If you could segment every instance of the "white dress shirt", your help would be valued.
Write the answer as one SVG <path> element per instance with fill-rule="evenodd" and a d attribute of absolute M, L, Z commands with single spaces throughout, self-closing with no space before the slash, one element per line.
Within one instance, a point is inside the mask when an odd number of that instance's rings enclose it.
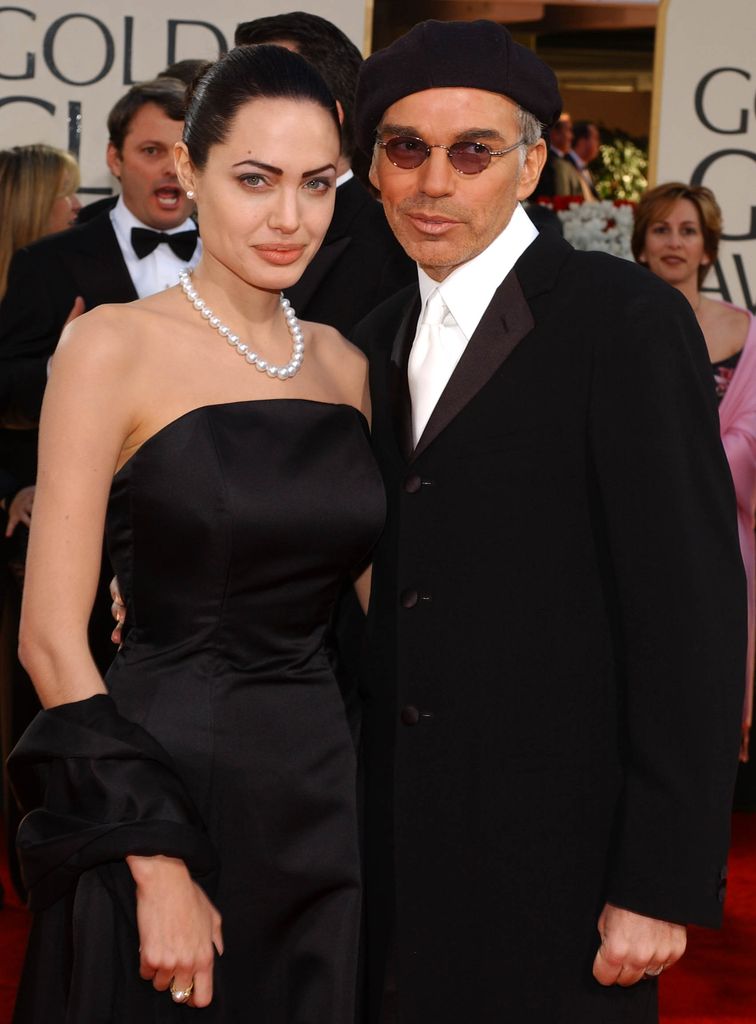
<path fill-rule="evenodd" d="M 417 442 L 467 345 L 499 286 L 523 253 L 538 236 L 538 231 L 519 203 L 504 230 L 477 256 L 458 267 L 439 284 L 418 267 L 421 312 L 408 366 L 408 378 L 413 404 L 413 433 Z M 428 341 L 423 326 L 429 297 L 436 291 L 440 294 L 447 311 L 440 328 L 443 350 L 435 357 L 428 350 Z M 422 342 L 415 352 L 415 343 L 422 331 Z"/>
<path fill-rule="evenodd" d="M 180 259 L 167 244 L 160 244 L 148 255 L 141 259 L 136 255 L 131 242 L 131 231 L 133 227 L 152 229 L 136 218 L 126 206 L 121 195 L 110 213 L 111 222 L 128 271 L 139 298 L 147 297 L 177 284 L 179 271 L 185 267 L 193 269 L 199 261 L 202 250 L 201 242 L 198 237 L 197 247 L 189 263 Z M 180 225 L 165 232 L 167 234 L 197 229 L 197 224 L 189 217 Z"/>

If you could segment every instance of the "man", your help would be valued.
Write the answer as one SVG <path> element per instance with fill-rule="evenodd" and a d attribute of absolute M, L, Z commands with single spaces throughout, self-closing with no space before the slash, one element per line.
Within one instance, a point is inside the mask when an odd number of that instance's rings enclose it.
<path fill-rule="evenodd" d="M 576 170 L 575 166 L 568 157 L 573 143 L 573 124 L 569 114 L 563 112 L 550 130 L 548 153 L 545 165 L 535 192 L 536 196 L 578 196 L 587 201 L 592 201 L 594 197 L 586 184 Z"/>
<path fill-rule="evenodd" d="M 177 283 L 180 267 L 196 265 L 200 251 L 195 224 L 189 218 L 194 205 L 180 189 L 174 167 L 173 146 L 182 137 L 185 88 L 177 81 L 166 79 L 134 85 L 115 105 L 108 118 L 109 139 L 106 156 L 109 169 L 120 182 L 121 194 L 113 209 L 67 231 L 43 239 L 16 253 L 10 265 L 7 291 L 0 307 L 0 413 L 7 417 L 36 423 L 46 380 L 46 366 L 67 319 L 102 303 L 131 301 Z"/>
<path fill-rule="evenodd" d="M 239 25 L 234 36 L 236 45 L 271 43 L 285 46 L 299 53 L 315 67 L 327 83 L 336 100 L 342 120 L 342 152 L 339 160 L 336 199 L 333 219 L 320 249 L 298 282 L 285 293 L 301 318 L 330 324 L 350 338 L 353 327 L 378 304 L 414 279 L 414 268 L 394 239 L 380 206 L 353 174 L 352 163 L 355 153 L 353 109 L 357 78 L 362 59 L 360 52 L 343 32 L 324 18 L 304 12 L 293 12 L 256 19 Z"/>
<path fill-rule="evenodd" d="M 558 118 L 560 101 L 553 73 L 496 23 L 425 22 L 364 63 L 358 91 L 356 127 L 393 231 L 419 267 L 419 282 L 374 311 L 354 336 L 371 354 L 372 434 L 388 492 L 388 523 L 375 555 L 365 679 L 367 1020 L 422 1024 L 651 1024 L 657 1020 L 655 977 L 682 955 L 687 921 L 716 926 L 721 916 L 731 795 L 737 759 L 745 635 L 745 595 L 731 483 L 721 448 L 705 346 L 688 305 L 674 292 L 628 263 L 597 253 L 578 253 L 553 233 L 538 234 L 518 204 L 532 192 L 546 155 L 539 128 Z M 575 305 L 593 312 L 575 324 Z"/>
<path fill-rule="evenodd" d="M 598 126 L 592 121 L 578 121 L 573 124 L 573 134 L 572 147 L 566 155 L 567 159 L 573 164 L 589 188 L 593 197 L 597 199 L 598 195 L 589 165 L 596 159 L 600 151 L 600 134 Z"/>

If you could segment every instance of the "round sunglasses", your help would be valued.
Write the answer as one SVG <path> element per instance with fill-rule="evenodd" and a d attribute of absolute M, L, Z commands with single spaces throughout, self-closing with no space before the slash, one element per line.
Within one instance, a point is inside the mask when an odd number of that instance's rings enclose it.
<path fill-rule="evenodd" d="M 502 150 L 496 151 L 481 143 L 474 141 L 460 141 L 448 146 L 437 144 L 428 144 L 421 138 L 403 136 L 391 138 L 385 141 L 378 139 L 375 143 L 385 150 L 388 158 L 394 165 L 402 169 L 416 169 L 425 162 L 433 148 L 443 149 L 455 170 L 462 174 L 471 175 L 480 173 L 489 166 L 491 158 L 506 155 L 524 144 L 523 139 Z"/>

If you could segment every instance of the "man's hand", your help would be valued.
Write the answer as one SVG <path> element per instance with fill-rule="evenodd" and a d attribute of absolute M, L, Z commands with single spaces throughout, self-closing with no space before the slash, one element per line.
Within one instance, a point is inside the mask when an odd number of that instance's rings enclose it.
<path fill-rule="evenodd" d="M 29 527 L 31 524 L 31 516 L 35 491 L 35 485 L 30 485 L 19 490 L 13 499 L 8 510 L 7 522 L 5 536 L 10 537 L 13 533 L 17 525 L 21 523 Z"/>
<path fill-rule="evenodd" d="M 686 946 L 686 930 L 685 926 L 639 915 L 631 911 L 606 904 L 599 919 L 598 928 L 602 941 L 594 961 L 593 972 L 595 978 L 603 985 L 619 984 L 623 987 L 633 985 L 645 976 L 657 976 L 666 968 L 674 964 L 684 953 Z"/>
<path fill-rule="evenodd" d="M 111 635 L 112 642 L 118 645 L 119 649 L 122 642 L 122 626 L 125 620 L 126 614 L 126 607 L 123 601 L 119 588 L 118 577 L 114 576 L 111 581 L 109 586 L 110 594 L 112 599 L 111 612 L 116 624 Z"/>

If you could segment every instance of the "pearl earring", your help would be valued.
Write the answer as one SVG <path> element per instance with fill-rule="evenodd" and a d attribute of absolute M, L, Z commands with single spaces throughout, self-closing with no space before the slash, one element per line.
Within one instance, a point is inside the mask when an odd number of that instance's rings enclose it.
<path fill-rule="evenodd" d="M 186 193 L 186 197 L 189 199 L 194 199 L 195 197 L 195 192 L 192 190 L 188 190 Z"/>

